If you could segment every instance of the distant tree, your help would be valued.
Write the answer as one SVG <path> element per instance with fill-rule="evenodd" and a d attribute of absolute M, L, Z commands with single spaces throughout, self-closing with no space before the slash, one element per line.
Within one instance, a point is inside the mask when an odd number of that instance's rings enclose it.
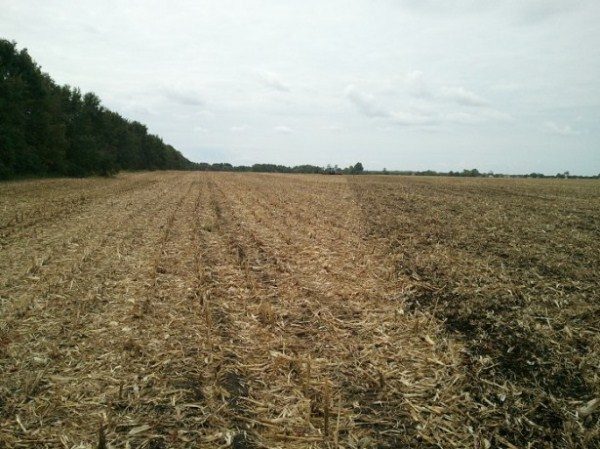
<path fill-rule="evenodd" d="M 470 177 L 477 177 L 481 175 L 477 169 L 472 169 L 470 170 L 464 169 L 462 173 L 461 172 L 461 176 Z"/>
<path fill-rule="evenodd" d="M 296 166 L 292 168 L 292 172 L 297 173 L 307 173 L 312 174 L 323 173 L 324 171 L 325 170 L 321 167 L 312 165 L 299 165 L 301 166 Z"/>
<path fill-rule="evenodd" d="M 233 167 L 232 164 L 228 163 L 215 163 L 211 165 L 211 170 L 214 171 L 233 171 Z"/>
<path fill-rule="evenodd" d="M 355 174 L 361 174 L 364 172 L 364 168 L 361 162 L 357 162 L 352 168 L 352 173 Z"/>

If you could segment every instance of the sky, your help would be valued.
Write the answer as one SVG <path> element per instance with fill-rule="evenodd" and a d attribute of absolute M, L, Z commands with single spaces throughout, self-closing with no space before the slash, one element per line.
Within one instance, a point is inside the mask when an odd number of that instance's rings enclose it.
<path fill-rule="evenodd" d="M 366 169 L 449 171 L 476 168 L 485 172 L 557 174 L 569 170 L 572 174 L 593 175 L 600 173 L 600 4 L 597 0 L 393 0 L 153 1 L 54 1 L 0 0 L 0 37 L 18 42 L 56 82 L 95 92 L 106 107 L 143 123 L 193 161 L 229 162 L 237 165 L 259 163 L 337 165 L 344 167 L 361 160 Z"/>

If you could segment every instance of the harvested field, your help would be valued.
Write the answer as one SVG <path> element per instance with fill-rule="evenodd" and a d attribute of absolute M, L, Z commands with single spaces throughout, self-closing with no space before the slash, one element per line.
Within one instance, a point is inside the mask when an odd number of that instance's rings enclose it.
<path fill-rule="evenodd" d="M 596 181 L 415 178 L 384 176 L 329 176 L 168 172 L 119 175 L 112 179 L 26 181 L 0 184 L 0 443 L 1 448 L 313 448 L 600 448 L 600 183 Z"/>

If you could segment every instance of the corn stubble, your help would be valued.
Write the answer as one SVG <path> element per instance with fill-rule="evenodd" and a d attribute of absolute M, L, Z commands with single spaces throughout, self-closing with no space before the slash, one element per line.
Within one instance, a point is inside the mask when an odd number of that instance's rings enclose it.
<path fill-rule="evenodd" d="M 599 364 L 600 183 L 587 181 L 535 181 L 382 177 L 344 177 L 169 172 L 118 175 L 115 179 L 49 180 L 0 184 L 0 448 L 142 448 L 193 447 L 274 448 L 521 447 L 542 448 L 600 447 Z"/>

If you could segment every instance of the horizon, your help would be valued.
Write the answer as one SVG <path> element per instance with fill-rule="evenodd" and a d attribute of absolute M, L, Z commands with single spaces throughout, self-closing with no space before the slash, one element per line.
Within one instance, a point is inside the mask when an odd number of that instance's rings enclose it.
<path fill-rule="evenodd" d="M 595 176 L 600 172 L 600 79 L 600 51 L 595 44 L 600 38 L 600 5 L 590 1 L 563 2 L 530 0 L 497 5 L 492 2 L 383 2 L 375 6 L 367 2 L 290 5 L 270 2 L 240 3 L 182 2 L 166 7 L 158 3 L 134 2 L 120 8 L 88 2 L 58 4 L 9 2 L 0 21 L 4 38 L 15 41 L 19 49 L 27 48 L 30 55 L 59 85 L 68 84 L 98 94 L 103 105 L 129 119 L 139 121 L 192 161 L 241 165 L 260 163 L 288 165 L 338 165 L 343 168 L 360 160 L 367 171 L 458 171 L 475 168 L 483 173 L 526 174 L 534 172 L 552 176 L 567 171 L 574 175 Z"/>

